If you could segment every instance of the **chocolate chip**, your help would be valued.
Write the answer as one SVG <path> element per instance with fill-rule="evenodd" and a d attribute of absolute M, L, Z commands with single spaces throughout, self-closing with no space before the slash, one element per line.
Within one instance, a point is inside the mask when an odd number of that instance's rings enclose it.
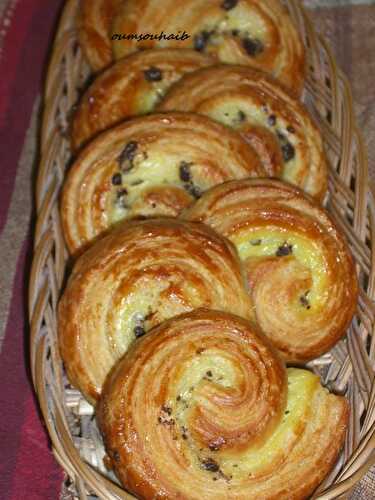
<path fill-rule="evenodd" d="M 210 370 L 206 372 L 206 374 L 208 377 L 212 377 L 213 375 L 211 370 Z"/>
<path fill-rule="evenodd" d="M 128 192 L 124 187 L 123 189 L 119 189 L 116 194 L 116 205 L 120 207 L 121 208 L 128 208 L 127 204 L 126 203 L 126 196 L 128 193 Z"/>
<path fill-rule="evenodd" d="M 190 182 L 191 180 L 191 173 L 190 168 L 192 164 L 185 161 L 182 161 L 179 168 L 179 173 L 180 179 L 184 182 Z"/>
<path fill-rule="evenodd" d="M 118 451 L 114 451 L 113 454 L 113 459 L 118 462 L 119 460 L 120 462 L 120 455 Z"/>
<path fill-rule="evenodd" d="M 116 186 L 121 185 L 122 183 L 122 178 L 121 173 L 115 173 L 112 178 L 112 184 Z"/>
<path fill-rule="evenodd" d="M 291 160 L 295 157 L 295 150 L 293 146 L 288 142 L 281 147 L 284 161 L 287 162 Z"/>
<path fill-rule="evenodd" d="M 302 306 L 309 310 L 311 307 L 310 303 L 307 297 L 307 296 L 309 293 L 309 291 L 308 290 L 305 294 L 300 297 L 300 299 L 299 299 Z"/>
<path fill-rule="evenodd" d="M 212 451 L 217 451 L 219 450 L 221 446 L 215 443 L 213 443 L 209 445 L 209 449 Z"/>
<path fill-rule="evenodd" d="M 279 247 L 276 253 L 276 256 L 279 257 L 287 256 L 293 253 L 293 246 L 288 244 L 286 242 L 281 246 Z"/>
<path fill-rule="evenodd" d="M 202 460 L 202 467 L 206 470 L 212 472 L 217 472 L 221 469 L 220 468 L 217 462 L 211 458 L 207 458 L 207 459 Z"/>
<path fill-rule="evenodd" d="M 201 353 L 205 351 L 205 348 L 200 348 L 196 350 L 196 354 L 200 355 Z"/>
<path fill-rule="evenodd" d="M 173 414 L 172 413 L 172 408 L 169 407 L 165 405 L 164 404 L 161 408 L 161 410 L 169 415 Z"/>
<path fill-rule="evenodd" d="M 210 35 L 211 34 L 207 31 L 202 31 L 202 32 L 194 36 L 194 49 L 198 51 L 203 51 L 205 48 L 208 42 Z"/>
<path fill-rule="evenodd" d="M 176 397 L 176 401 L 180 401 L 181 399 L 181 395 L 179 395 Z"/>
<path fill-rule="evenodd" d="M 189 183 L 184 185 L 185 190 L 196 199 L 199 199 L 202 195 L 201 189 L 197 186 L 196 186 L 191 182 Z"/>
<path fill-rule="evenodd" d="M 125 147 L 118 159 L 118 162 L 122 171 L 126 172 L 130 171 L 133 167 L 133 161 L 137 151 L 138 147 L 138 143 L 134 141 L 130 141 Z"/>
<path fill-rule="evenodd" d="M 246 114 L 241 110 L 239 110 L 238 113 L 238 118 L 239 122 L 242 122 L 246 120 Z"/>
<path fill-rule="evenodd" d="M 158 416 L 158 422 L 164 425 L 168 425 L 172 426 L 175 425 L 175 420 L 173 419 L 168 418 L 160 416 L 159 418 Z"/>
<path fill-rule="evenodd" d="M 209 449 L 212 451 L 217 451 L 225 444 L 225 440 L 224 438 L 220 436 L 214 441 L 209 444 Z"/>
<path fill-rule="evenodd" d="M 291 412 L 288 410 L 286 412 L 285 410 L 285 415 L 287 415 Z"/>
<path fill-rule="evenodd" d="M 287 139 L 285 135 L 278 130 L 277 132 L 276 130 L 276 133 L 278 138 L 282 143 L 287 142 Z"/>
<path fill-rule="evenodd" d="M 128 193 L 127 189 L 126 188 L 122 188 L 117 191 L 117 199 L 120 199 L 125 197 Z"/>
<path fill-rule="evenodd" d="M 182 426 L 181 429 L 182 434 L 182 438 L 185 440 L 189 439 L 188 438 L 187 432 L 188 432 L 187 428 L 184 426 Z"/>
<path fill-rule="evenodd" d="M 153 66 L 148 69 L 144 71 L 145 79 L 148 81 L 152 82 L 156 82 L 161 81 L 163 77 L 162 74 L 161 70 L 158 68 Z"/>
<path fill-rule="evenodd" d="M 238 4 L 238 0 L 224 0 L 222 4 L 221 3 L 221 8 L 227 11 L 233 9 Z"/>
<path fill-rule="evenodd" d="M 136 326 L 134 329 L 134 333 L 136 338 L 138 338 L 142 337 L 146 333 L 144 328 L 141 326 Z"/>
<path fill-rule="evenodd" d="M 275 115 L 270 115 L 268 118 L 268 123 L 270 126 L 274 126 L 276 123 L 277 119 Z"/>
<path fill-rule="evenodd" d="M 296 131 L 294 127 L 290 125 L 287 127 L 287 131 L 291 134 L 294 134 Z"/>
<path fill-rule="evenodd" d="M 240 32 L 238 29 L 233 29 L 231 32 L 233 36 L 238 36 Z"/>
<path fill-rule="evenodd" d="M 264 50 L 264 46 L 263 44 L 260 40 L 256 39 L 248 38 L 246 38 L 242 40 L 242 42 L 243 46 L 246 51 L 248 55 L 254 57 L 260 54 Z"/>

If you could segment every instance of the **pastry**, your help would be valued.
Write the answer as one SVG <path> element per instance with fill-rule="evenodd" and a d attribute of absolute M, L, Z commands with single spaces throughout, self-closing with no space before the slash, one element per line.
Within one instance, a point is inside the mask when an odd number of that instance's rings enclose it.
<path fill-rule="evenodd" d="M 110 36 L 108 36 L 110 31 L 114 16 L 118 8 L 123 2 L 123 0 L 80 0 L 80 9 L 78 19 L 78 32 L 79 42 L 85 56 L 93 71 L 97 72 L 109 65 L 113 60 Z"/>
<path fill-rule="evenodd" d="M 191 111 L 206 115 L 240 132 L 256 150 L 262 159 L 269 176 L 279 177 L 300 187 L 321 201 L 327 190 L 327 166 L 321 134 L 309 115 L 307 109 L 271 78 L 260 72 L 241 66 L 220 65 L 215 67 L 205 68 L 185 76 L 171 88 L 158 108 L 162 111 L 178 110 Z"/>
<path fill-rule="evenodd" d="M 162 498 L 188 500 L 246 500 L 258 498 L 264 500 L 300 500 L 308 498 L 331 469 L 343 444 L 348 418 L 348 404 L 343 397 L 332 395 L 319 384 L 319 377 L 308 371 L 294 368 L 286 370 L 277 355 L 250 323 L 233 315 L 214 311 L 200 310 L 166 321 L 133 344 L 106 381 L 97 414 L 109 458 L 117 475 L 126 489 L 140 499 Z"/>
<path fill-rule="evenodd" d="M 231 64 L 249 65 L 271 74 L 299 95 L 303 86 L 305 70 L 304 46 L 297 30 L 293 24 L 287 11 L 278 0 L 125 0 L 114 17 L 111 33 L 113 54 L 116 60 L 143 48 L 192 48 L 199 52 L 211 55 L 218 61 Z M 135 35 L 143 35 L 144 39 L 135 38 Z"/>
<path fill-rule="evenodd" d="M 63 189 L 61 204 L 61 217 L 66 242 L 71 253 L 81 252 L 91 241 L 101 235 L 120 220 L 138 216 L 176 215 L 198 197 L 208 188 L 229 179 L 262 175 L 263 170 L 258 155 L 238 134 L 206 117 L 185 113 L 174 113 L 144 116 L 128 121 L 102 134 L 83 150 L 69 171 Z"/>
<path fill-rule="evenodd" d="M 133 341 L 164 320 L 184 312 L 203 307 L 230 311 L 247 318 L 253 317 L 251 300 L 245 288 L 245 278 L 236 252 L 228 240 L 224 239 L 207 226 L 166 218 L 157 220 L 126 222 L 95 244 L 78 259 L 59 305 L 58 316 L 58 330 L 61 354 L 70 381 L 90 402 L 95 402 L 100 395 L 103 382 L 113 366 L 127 350 Z"/>
<path fill-rule="evenodd" d="M 150 112 L 161 98 L 169 87 L 179 79 L 182 75 L 213 63 L 210 57 L 192 50 L 164 49 L 156 49 L 139 52 L 119 61 L 97 77 L 82 97 L 80 101 L 72 123 L 72 145 L 75 150 L 102 131 L 129 117 Z"/>
<path fill-rule="evenodd" d="M 249 288 L 255 307 L 257 321 L 264 332 L 288 362 L 303 362 L 317 357 L 327 351 L 343 336 L 356 310 L 358 287 L 354 263 L 346 243 L 325 210 L 298 189 L 280 181 L 265 179 L 228 182 L 209 191 L 190 209 L 183 214 L 187 220 L 204 222 L 233 242 L 247 270 Z"/>

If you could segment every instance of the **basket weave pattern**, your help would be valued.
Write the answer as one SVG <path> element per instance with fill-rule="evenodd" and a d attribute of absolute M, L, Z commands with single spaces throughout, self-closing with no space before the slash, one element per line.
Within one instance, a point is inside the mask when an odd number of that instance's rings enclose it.
<path fill-rule="evenodd" d="M 33 381 L 53 446 L 55 457 L 70 476 L 75 494 L 81 499 L 86 500 L 94 495 L 107 500 L 133 497 L 120 488 L 114 477 L 108 473 L 103 464 L 104 449 L 94 420 L 92 407 L 87 404 L 79 392 L 71 388 L 66 379 L 58 349 L 56 317 L 57 302 L 65 282 L 68 257 L 63 238 L 58 209 L 59 195 L 65 172 L 72 158 L 67 133 L 72 109 L 90 73 L 78 46 L 75 26 L 79 0 L 68 0 L 59 27 L 48 72 L 44 100 L 44 113 L 41 137 L 41 160 L 36 188 L 37 223 L 35 233 L 35 245 L 29 292 L 29 309 L 31 329 L 30 350 Z M 331 474 L 319 488 L 314 497 L 327 500 L 347 495 L 375 461 L 375 387 L 373 383 L 375 364 L 375 343 L 372 335 L 375 323 L 375 270 L 372 263 L 375 238 L 375 204 L 368 188 L 367 159 L 362 140 L 355 123 L 350 89 L 344 76 L 338 69 L 325 41 L 315 33 L 310 21 L 297 0 L 286 0 L 286 4 L 306 44 L 308 72 L 304 95 L 304 101 L 321 129 L 330 166 L 328 209 L 347 238 L 356 260 L 361 290 L 357 314 L 347 335 L 332 351 L 309 364 L 310 368 L 320 374 L 323 383 L 333 391 L 347 396 L 351 407 L 350 427 L 342 454 Z"/>

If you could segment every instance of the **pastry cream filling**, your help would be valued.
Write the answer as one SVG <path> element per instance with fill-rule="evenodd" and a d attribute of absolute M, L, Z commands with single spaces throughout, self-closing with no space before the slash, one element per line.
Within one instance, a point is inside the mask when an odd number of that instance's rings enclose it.
<path fill-rule="evenodd" d="M 179 166 L 181 163 L 181 156 L 177 154 L 167 156 L 156 152 L 151 154 L 147 157 L 135 163 L 134 167 L 128 172 L 122 173 L 122 184 L 118 189 L 126 189 L 127 193 L 124 198 L 125 207 L 120 204 L 116 203 L 116 195 L 117 191 L 114 191 L 114 196 L 108 210 L 109 218 L 109 224 L 113 224 L 127 217 L 132 215 L 132 207 L 135 201 L 138 201 L 142 196 L 142 192 L 148 188 L 166 185 L 174 186 L 183 189 L 183 183 L 179 176 Z"/>
<path fill-rule="evenodd" d="M 115 328 L 111 338 L 111 343 L 117 357 L 121 357 L 127 350 L 136 337 L 135 332 L 136 327 L 141 326 L 146 332 L 151 328 L 162 321 L 178 315 L 196 308 L 202 305 L 202 299 L 198 291 L 193 284 L 187 282 L 183 283 L 176 281 L 172 282 L 167 279 L 159 279 L 154 277 L 139 280 L 133 284 L 133 288 L 127 296 L 122 299 L 116 318 Z M 178 288 L 179 294 L 174 296 L 173 287 Z"/>
<path fill-rule="evenodd" d="M 135 101 L 135 108 L 139 114 L 144 114 L 148 113 L 153 110 L 158 103 L 159 103 L 161 98 L 165 95 L 166 91 L 170 85 L 169 81 L 162 81 L 158 82 L 154 82 L 150 83 L 150 89 L 146 92 L 140 92 L 136 94 Z"/>
<path fill-rule="evenodd" d="M 257 13 L 255 9 L 249 10 L 244 4 L 238 3 L 234 9 L 229 10 L 225 19 L 220 23 L 219 28 L 222 31 L 240 30 L 240 35 L 245 34 L 255 39 L 259 39 L 263 42 L 267 35 L 268 30 L 263 18 Z"/>
<path fill-rule="evenodd" d="M 259 105 L 259 101 L 255 99 L 252 101 L 250 95 L 245 99 L 247 100 L 231 98 L 230 102 L 215 103 L 214 108 L 204 111 L 209 117 L 219 122 L 232 128 L 239 129 L 243 127 L 247 123 L 251 125 L 264 127 L 270 131 L 277 137 L 277 132 L 281 133 L 285 138 L 294 148 L 294 157 L 284 163 L 282 178 L 292 183 L 299 169 L 300 157 L 297 135 L 289 133 L 287 128 L 290 124 L 281 116 L 268 107 L 268 105 L 263 106 Z M 268 120 L 270 116 L 275 116 L 276 120 L 275 124 L 271 125 Z M 239 114 L 244 114 L 244 120 L 239 119 Z M 278 138 L 281 147 L 281 142 Z"/>
<path fill-rule="evenodd" d="M 230 449 L 217 452 L 208 452 L 218 464 L 222 473 L 234 479 L 259 473 L 273 462 L 283 462 L 288 452 L 298 440 L 309 413 L 314 394 L 318 390 L 329 393 L 320 386 L 319 379 L 316 375 L 306 370 L 291 368 L 287 370 L 288 376 L 288 396 L 284 415 L 270 437 L 263 443 L 259 445 L 250 444 L 248 449 L 239 454 L 234 458 Z M 211 382 L 226 388 L 236 387 L 236 377 L 238 377 L 238 368 L 233 368 L 233 361 L 224 358 L 209 349 L 183 367 L 183 371 L 178 383 L 175 387 L 176 392 L 168 403 L 169 407 L 174 408 L 173 415 L 180 429 L 183 429 L 186 438 L 184 452 L 191 462 L 200 468 L 200 461 L 203 455 L 207 455 L 207 450 L 204 454 L 199 444 L 194 442 L 189 430 L 189 414 L 194 405 L 205 406 L 205 399 L 199 397 L 199 384 Z M 175 402 L 177 397 L 179 402 Z"/>
<path fill-rule="evenodd" d="M 158 310 L 158 317 L 166 318 L 175 316 L 186 311 L 187 307 L 177 301 L 167 300 L 161 301 L 160 296 L 171 284 L 167 281 L 154 279 L 137 282 L 134 287 L 134 291 L 123 298 L 115 327 L 115 336 L 113 345 L 119 357 L 127 351 L 130 345 L 135 340 L 135 328 L 142 325 L 146 331 L 151 327 L 147 319 L 149 315 Z"/>
<path fill-rule="evenodd" d="M 219 46 L 224 43 L 226 34 L 240 41 L 246 38 L 261 40 L 264 45 L 268 34 L 268 30 L 263 19 L 254 9 L 250 10 L 245 6 L 238 4 L 232 9 L 230 9 L 224 17 L 218 19 L 216 23 L 212 22 L 203 26 L 200 30 L 210 34 L 209 38 L 207 42 L 208 53 L 210 52 L 209 45 Z M 237 57 L 231 57 L 231 53 L 224 48 L 220 53 L 220 61 L 228 63 L 234 63 L 238 62 Z M 233 35 L 234 30 L 238 35 Z"/>
<path fill-rule="evenodd" d="M 279 248 L 285 245 L 292 245 L 292 250 L 290 256 L 294 257 L 297 261 L 310 271 L 311 275 L 312 283 L 308 296 L 312 309 L 315 306 L 319 307 L 325 302 L 327 294 L 327 280 L 326 263 L 322 252 L 322 248 L 316 243 L 298 234 L 283 231 L 276 229 L 267 228 L 265 229 L 248 229 L 235 235 L 231 235 L 230 238 L 235 245 L 239 253 L 241 260 L 245 261 L 250 258 L 270 257 L 275 256 Z M 285 257 L 278 257 L 281 259 Z"/>
<path fill-rule="evenodd" d="M 224 473 L 234 475 L 232 476 L 247 474 L 255 474 L 260 471 L 271 462 L 278 459 L 279 456 L 282 459 L 285 452 L 296 439 L 300 436 L 301 428 L 301 424 L 303 425 L 309 411 L 314 394 L 316 390 L 326 391 L 320 385 L 318 376 L 306 370 L 292 368 L 287 369 L 288 377 L 288 393 L 286 409 L 284 416 L 281 421 L 267 441 L 259 447 L 251 448 L 240 457 L 234 460 L 230 458 L 219 460 Z"/>

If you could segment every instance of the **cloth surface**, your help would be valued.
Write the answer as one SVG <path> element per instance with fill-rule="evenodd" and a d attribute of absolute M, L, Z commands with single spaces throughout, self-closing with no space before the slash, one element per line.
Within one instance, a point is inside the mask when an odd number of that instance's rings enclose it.
<path fill-rule="evenodd" d="M 43 425 L 40 420 L 36 402 L 31 388 L 28 363 L 28 336 L 26 304 L 28 275 L 32 249 L 32 191 L 37 161 L 37 140 L 40 112 L 40 96 L 50 47 L 63 0 L 0 0 L 0 213 L 0 385 L 0 499 L 5 500 L 33 500 L 69 498 L 67 490 L 62 486 L 63 474 L 53 457 Z M 375 48 L 375 0 L 304 0 L 311 9 L 316 26 L 330 41 L 339 62 L 352 83 L 357 118 L 369 149 L 371 178 L 375 181 L 375 59 L 372 52 Z M 375 472 L 370 472 L 355 489 L 350 498 L 356 500 L 375 499 Z"/>

